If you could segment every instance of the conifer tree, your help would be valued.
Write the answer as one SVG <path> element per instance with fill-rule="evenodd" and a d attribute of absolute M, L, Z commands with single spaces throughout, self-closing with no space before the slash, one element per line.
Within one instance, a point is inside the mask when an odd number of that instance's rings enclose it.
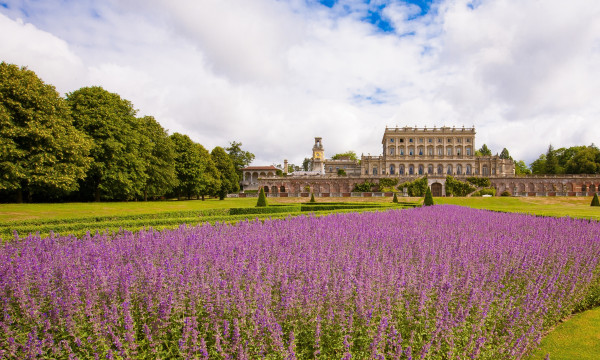
<path fill-rule="evenodd" d="M 394 191 L 393 199 L 393 203 L 398 203 L 398 200 L 397 195 Z"/>
<path fill-rule="evenodd" d="M 314 193 L 311 193 L 310 203 L 314 203 L 316 202 L 314 197 Z"/>
<path fill-rule="evenodd" d="M 600 206 L 600 202 L 598 198 L 598 195 L 596 194 L 595 193 L 591 203 L 591 206 Z"/>
<path fill-rule="evenodd" d="M 258 200 L 256 206 L 257 207 L 265 207 L 267 206 L 267 202 L 266 197 L 264 191 L 264 190 L 261 186 L 259 193 Z"/>
<path fill-rule="evenodd" d="M 434 205 L 434 203 L 431 191 L 429 187 L 428 187 L 426 191 L 425 197 L 424 200 L 424 206 L 430 206 Z"/>

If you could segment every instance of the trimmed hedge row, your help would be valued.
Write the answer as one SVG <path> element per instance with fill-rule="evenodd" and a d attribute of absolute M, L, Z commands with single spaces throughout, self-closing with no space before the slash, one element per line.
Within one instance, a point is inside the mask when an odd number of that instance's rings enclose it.
<path fill-rule="evenodd" d="M 233 208 L 229 209 L 229 215 L 255 214 L 262 214 L 285 213 L 291 213 L 300 211 L 300 206 L 293 205 L 291 206 L 269 206 L 265 207 L 243 208 Z"/>

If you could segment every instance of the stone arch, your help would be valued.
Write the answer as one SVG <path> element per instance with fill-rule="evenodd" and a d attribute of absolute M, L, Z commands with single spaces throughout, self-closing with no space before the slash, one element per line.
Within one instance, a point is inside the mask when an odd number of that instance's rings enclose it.
<path fill-rule="evenodd" d="M 428 174 L 432 175 L 434 172 L 434 168 L 432 164 L 429 164 L 427 167 L 427 174 Z"/>
<path fill-rule="evenodd" d="M 395 175 L 395 165 L 393 164 L 391 164 L 389 170 L 390 175 Z"/>
<path fill-rule="evenodd" d="M 566 184 L 567 188 L 567 191 L 571 192 L 575 190 L 573 190 L 573 185 L 572 183 L 568 183 Z"/>
<path fill-rule="evenodd" d="M 524 192 L 526 191 L 526 187 L 525 183 L 520 183 L 519 182 L 518 187 L 519 192 Z"/>
<path fill-rule="evenodd" d="M 442 195 L 442 191 L 443 187 L 441 183 L 437 182 L 431 184 L 431 188 L 432 196 L 437 197 L 441 197 Z"/>
<path fill-rule="evenodd" d="M 263 189 L 265 193 L 269 193 L 269 187 L 265 185 Z"/>
<path fill-rule="evenodd" d="M 459 163 L 456 167 L 456 173 L 457 175 L 461 175 L 462 173 L 462 167 Z"/>
<path fill-rule="evenodd" d="M 271 193 L 276 194 L 278 193 L 278 187 L 275 185 L 274 184 L 271 188 Z"/>
<path fill-rule="evenodd" d="M 444 173 L 443 169 L 443 165 L 439 164 L 438 163 L 437 169 L 437 173 L 438 175 L 442 175 Z"/>
<path fill-rule="evenodd" d="M 529 186 L 529 187 L 528 191 L 531 192 L 535 192 L 535 185 L 534 183 L 530 183 Z"/>
<path fill-rule="evenodd" d="M 419 175 L 423 175 L 424 173 L 424 167 L 421 163 L 418 168 L 418 173 Z"/>
<path fill-rule="evenodd" d="M 399 164 L 398 173 L 398 174 L 403 175 L 404 175 L 405 171 L 404 165 L 402 163 L 400 166 Z"/>
<path fill-rule="evenodd" d="M 586 184 L 582 184 L 581 186 L 581 190 L 582 192 L 586 192 L 587 191 L 587 187 Z"/>
<path fill-rule="evenodd" d="M 286 187 L 283 185 L 281 185 L 280 188 L 280 192 L 285 193 L 286 191 Z"/>
<path fill-rule="evenodd" d="M 453 166 L 450 164 L 447 165 L 446 174 L 451 175 L 452 175 L 453 171 Z"/>
<path fill-rule="evenodd" d="M 257 172 L 253 172 L 251 176 L 251 183 L 257 183 L 258 181 L 258 174 Z"/>
<path fill-rule="evenodd" d="M 330 185 L 329 183 L 325 183 L 320 186 L 320 193 L 330 193 Z"/>
<path fill-rule="evenodd" d="M 469 175 L 472 173 L 472 169 L 470 164 L 467 164 L 466 167 L 466 174 Z"/>
<path fill-rule="evenodd" d="M 590 191 L 592 192 L 596 192 L 596 188 L 595 184 L 591 184 L 590 187 Z"/>
<path fill-rule="evenodd" d="M 340 186 L 338 182 L 334 182 L 332 188 L 334 189 L 332 189 L 334 193 L 340 193 Z"/>

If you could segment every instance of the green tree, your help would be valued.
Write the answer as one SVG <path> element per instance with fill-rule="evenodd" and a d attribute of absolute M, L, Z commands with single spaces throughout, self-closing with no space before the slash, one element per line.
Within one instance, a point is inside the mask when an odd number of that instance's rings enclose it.
<path fill-rule="evenodd" d="M 546 155 L 545 172 L 547 174 L 555 174 L 559 173 L 559 166 L 558 159 L 556 156 L 553 146 L 550 144 L 547 151 Z"/>
<path fill-rule="evenodd" d="M 206 195 L 215 195 L 220 187 L 220 176 L 218 171 L 207 150 L 201 145 L 194 142 L 186 135 L 175 133 L 170 137 L 175 146 L 175 169 L 179 184 L 175 189 L 179 199 L 182 195 L 190 199 L 194 196 L 202 196 L 203 201 Z"/>
<path fill-rule="evenodd" d="M 425 194 L 423 206 L 430 206 L 434 205 L 433 197 L 432 196 L 431 190 L 428 186 Z"/>
<path fill-rule="evenodd" d="M 175 146 L 165 129 L 151 116 L 146 116 L 139 119 L 140 128 L 140 132 L 143 136 L 141 146 L 142 151 L 141 154 L 146 164 L 146 179 L 143 190 L 143 197 L 146 202 L 149 196 L 155 198 L 158 196 L 162 196 L 172 191 L 178 182 L 175 170 Z"/>
<path fill-rule="evenodd" d="M 570 174 L 596 174 L 600 173 L 600 164 L 595 161 L 597 157 L 600 152 L 596 147 L 592 146 L 588 147 L 585 147 L 574 154 L 574 156 L 570 159 L 568 161 L 566 165 L 566 172 Z"/>
<path fill-rule="evenodd" d="M 123 99 L 117 94 L 109 92 L 98 86 L 82 88 L 67 95 L 67 101 L 71 108 L 75 126 L 95 140 L 91 150 L 93 161 L 87 174 L 86 181 L 94 193 L 94 199 L 99 202 L 102 196 L 109 199 L 131 199 L 142 194 L 147 180 L 146 163 L 142 152 L 149 150 L 144 147 L 146 141 L 140 131 L 140 123 L 136 117 L 136 111 L 128 100 Z"/>
<path fill-rule="evenodd" d="M 343 157 L 347 157 L 351 160 L 358 161 L 358 158 L 355 152 L 353 151 L 346 151 L 348 152 L 340 153 L 336 154 L 331 157 L 331 159 L 335 160 L 343 158 Z"/>
<path fill-rule="evenodd" d="M 242 174 L 241 169 L 248 166 L 255 159 L 255 155 L 252 153 L 241 149 L 242 143 L 234 141 L 230 143 L 230 146 L 225 149 L 231 158 L 239 178 L 242 179 Z"/>
<path fill-rule="evenodd" d="M 546 154 L 541 154 L 538 159 L 531 163 L 530 166 L 531 172 L 534 174 L 545 174 L 546 168 Z"/>
<path fill-rule="evenodd" d="M 312 160 L 309 158 L 304 158 L 302 165 L 303 170 L 306 171 L 310 171 L 312 167 Z"/>
<path fill-rule="evenodd" d="M 18 203 L 23 201 L 23 192 L 26 191 L 31 199 L 32 193 L 39 191 L 73 191 L 78 189 L 78 180 L 83 179 L 92 159 L 88 157 L 93 142 L 73 125 L 69 107 L 53 86 L 46 84 L 32 71 L 27 68 L 1 62 L 0 67 L 0 190 L 16 191 Z"/>
<path fill-rule="evenodd" d="M 531 174 L 531 171 L 527 166 L 523 160 L 520 160 L 515 162 L 515 174 L 518 175 L 526 175 Z"/>
<path fill-rule="evenodd" d="M 267 200 L 264 191 L 264 190 L 261 186 L 259 193 L 258 199 L 257 202 L 256 207 L 266 207 L 267 205 Z"/>
<path fill-rule="evenodd" d="M 591 206 L 600 206 L 600 202 L 598 198 L 598 195 L 596 194 L 595 193 L 591 203 Z"/>
<path fill-rule="evenodd" d="M 479 156 L 491 156 L 492 154 L 491 150 L 488 148 L 486 144 L 483 144 L 481 148 L 480 149 L 476 151 L 476 155 Z"/>
<path fill-rule="evenodd" d="M 397 193 L 395 191 L 393 195 L 393 201 L 391 202 L 395 203 L 398 203 Z"/>
<path fill-rule="evenodd" d="M 311 203 L 315 203 L 316 202 L 315 200 L 314 193 L 311 193 L 311 197 L 309 202 Z"/>
<path fill-rule="evenodd" d="M 220 182 L 220 186 L 217 192 L 221 201 L 230 193 L 234 193 L 239 191 L 239 178 L 232 160 L 228 154 L 222 147 L 215 147 L 211 153 L 211 158 L 219 172 Z"/>
<path fill-rule="evenodd" d="M 512 160 L 512 158 L 509 153 L 509 151 L 505 148 L 504 147 L 499 156 L 502 159 L 507 159 Z"/>

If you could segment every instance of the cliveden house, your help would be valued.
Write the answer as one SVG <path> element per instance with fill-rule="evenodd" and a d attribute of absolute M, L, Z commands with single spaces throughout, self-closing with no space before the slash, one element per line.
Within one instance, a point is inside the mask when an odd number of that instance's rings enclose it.
<path fill-rule="evenodd" d="M 498 195 L 507 190 L 511 195 L 528 196 L 567 196 L 586 195 L 595 193 L 600 188 L 600 175 L 515 175 L 515 163 L 510 159 L 502 159 L 498 155 L 488 156 L 475 156 L 475 128 L 437 127 L 429 128 L 407 127 L 385 128 L 382 140 L 382 154 L 378 156 L 362 155 L 360 161 L 344 157 L 329 160 L 325 156 L 322 138 L 316 136 L 312 151 L 312 170 L 286 173 L 288 160 L 284 160 L 284 171 L 279 171 L 275 166 L 254 166 L 243 169 L 242 187 L 246 190 L 256 190 L 262 186 L 270 196 L 307 196 L 311 192 L 318 196 L 357 196 L 351 193 L 354 185 L 366 181 L 376 182 L 382 178 L 398 178 L 399 183 L 427 176 L 429 185 L 434 196 L 445 196 L 445 182 L 448 175 L 459 179 L 472 176 L 489 178 Z M 382 193 L 361 194 L 361 196 L 382 196 L 387 195 Z"/>

